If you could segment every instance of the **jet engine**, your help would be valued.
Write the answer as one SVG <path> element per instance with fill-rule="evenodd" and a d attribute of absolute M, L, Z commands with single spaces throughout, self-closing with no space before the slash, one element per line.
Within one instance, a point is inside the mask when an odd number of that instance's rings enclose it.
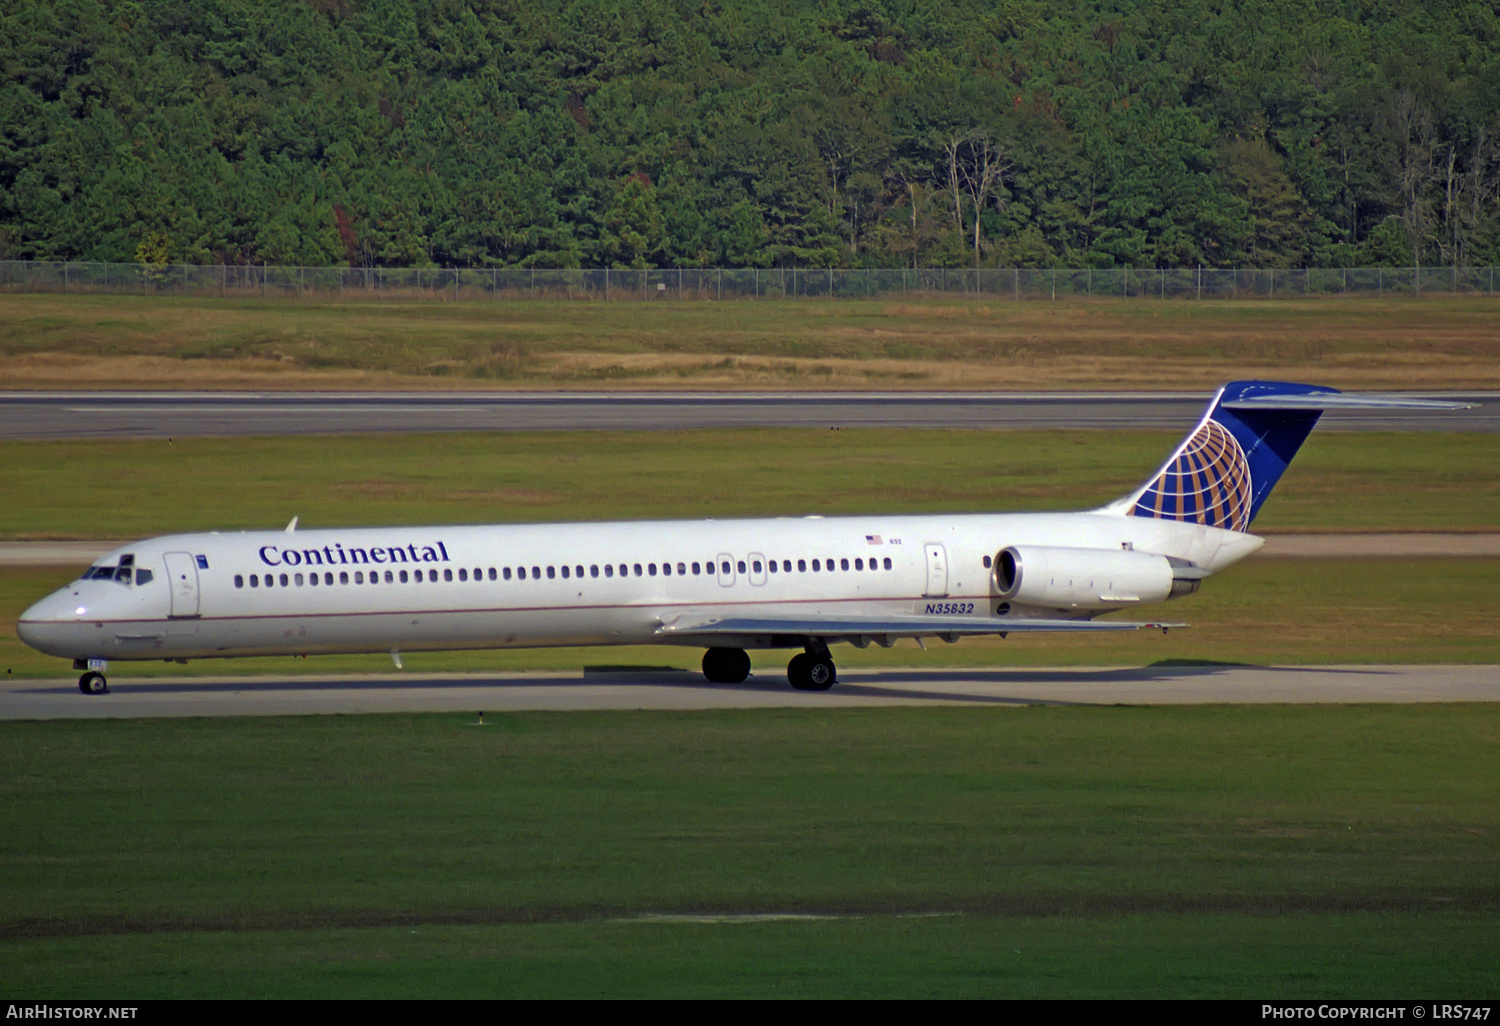
<path fill-rule="evenodd" d="M 1006 547 L 994 558 L 994 575 L 1000 598 L 1017 604 L 1059 609 L 1099 610 L 1159 602 L 1196 591 L 1205 572 L 1182 560 L 1130 550 L 1114 550 L 1027 545 Z"/>

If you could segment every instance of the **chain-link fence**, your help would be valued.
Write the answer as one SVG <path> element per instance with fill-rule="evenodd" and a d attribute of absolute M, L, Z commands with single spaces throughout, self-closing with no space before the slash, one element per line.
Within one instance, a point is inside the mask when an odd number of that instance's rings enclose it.
<path fill-rule="evenodd" d="M 1287 299 L 1318 296 L 1371 296 L 1494 295 L 1497 275 L 1494 267 L 1263 269 L 727 269 L 550 269 L 532 268 L 436 269 L 117 264 L 90 262 L 0 261 L 0 291 L 94 294 L 344 298 L 353 300 L 666 299 L 890 298 L 902 296 L 963 295 L 1018 300 L 1055 300 L 1081 297 L 1181 299 L 1234 298 Z"/>

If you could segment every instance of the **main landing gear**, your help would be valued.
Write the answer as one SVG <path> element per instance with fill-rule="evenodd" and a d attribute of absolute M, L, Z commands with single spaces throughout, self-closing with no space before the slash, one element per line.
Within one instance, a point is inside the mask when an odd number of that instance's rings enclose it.
<path fill-rule="evenodd" d="M 826 644 L 819 640 L 808 643 L 806 651 L 795 656 L 790 660 L 787 671 L 788 680 L 793 688 L 806 691 L 827 691 L 837 680 L 836 668 Z M 748 656 L 742 649 L 712 648 L 705 653 L 702 665 L 704 675 L 711 683 L 730 684 L 742 683 L 749 676 L 751 663 Z"/>
<path fill-rule="evenodd" d="M 706 678 L 712 683 L 727 684 L 741 684 L 749 675 L 751 667 L 750 657 L 742 649 L 720 648 L 709 648 L 705 654 L 702 664 L 702 670 Z"/>
<path fill-rule="evenodd" d="M 806 691 L 826 691 L 837 681 L 836 668 L 826 644 L 820 641 L 810 642 L 806 651 L 793 657 L 788 664 L 788 680 L 793 688 Z"/>
<path fill-rule="evenodd" d="M 90 671 L 83 674 L 79 679 L 78 685 L 81 692 L 87 695 L 96 695 L 108 693 L 107 681 L 105 675 L 96 671 Z"/>

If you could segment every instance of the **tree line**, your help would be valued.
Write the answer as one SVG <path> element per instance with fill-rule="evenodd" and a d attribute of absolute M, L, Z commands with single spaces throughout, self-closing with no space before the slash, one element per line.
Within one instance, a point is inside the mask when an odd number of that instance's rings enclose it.
<path fill-rule="evenodd" d="M 1500 12 L 1487 0 L 929 0 L 206 0 L 10 0 L 0 18 L 0 258 L 289 265 L 635 267 L 937 266 L 1270 267 L 1500 263 Z"/>

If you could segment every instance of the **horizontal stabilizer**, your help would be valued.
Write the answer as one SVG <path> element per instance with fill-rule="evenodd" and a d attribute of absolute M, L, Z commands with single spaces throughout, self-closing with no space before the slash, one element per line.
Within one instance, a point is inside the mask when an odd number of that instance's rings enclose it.
<path fill-rule="evenodd" d="M 1006 634 L 1013 632 L 1078 632 L 1127 631 L 1145 628 L 1185 627 L 1181 624 L 1022 618 L 1006 619 L 979 617 L 800 616 L 793 618 L 733 618 L 681 621 L 659 627 L 657 633 L 661 636 L 692 638 L 735 637 L 770 635 L 827 638 L 850 638 L 947 637 Z"/>
<path fill-rule="evenodd" d="M 1221 408 L 1236 409 L 1364 410 L 1458 410 L 1474 408 L 1480 404 L 1456 401 L 1427 399 L 1398 395 L 1337 393 L 1333 392 L 1313 392 L 1308 394 L 1292 395 L 1281 394 L 1245 396 L 1237 399 L 1226 399 L 1219 404 Z"/>

